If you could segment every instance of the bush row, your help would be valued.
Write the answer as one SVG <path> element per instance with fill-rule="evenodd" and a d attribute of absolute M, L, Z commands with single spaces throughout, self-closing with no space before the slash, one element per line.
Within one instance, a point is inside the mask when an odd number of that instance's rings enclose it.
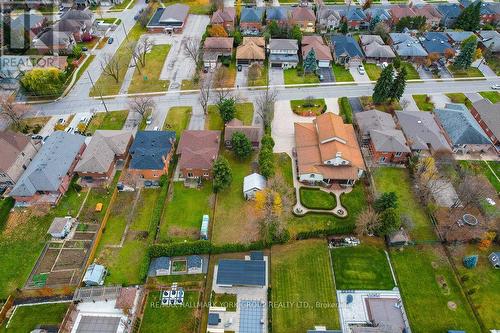
<path fill-rule="evenodd" d="M 239 252 L 246 252 L 254 250 L 261 250 L 266 248 L 266 244 L 261 241 L 246 244 L 234 243 L 236 244 L 213 245 L 210 241 L 202 240 L 188 242 L 164 244 L 156 244 L 149 246 L 148 253 L 149 258 L 154 258 L 164 256 L 172 257 L 173 256 L 196 255 L 207 254 L 215 254 Z"/>
<path fill-rule="evenodd" d="M 296 234 L 296 239 L 299 240 L 307 239 L 312 238 L 318 238 L 330 236 L 335 235 L 349 234 L 353 232 L 355 228 L 355 224 L 347 224 L 345 225 L 337 226 L 332 228 L 319 230 L 300 232 Z"/>

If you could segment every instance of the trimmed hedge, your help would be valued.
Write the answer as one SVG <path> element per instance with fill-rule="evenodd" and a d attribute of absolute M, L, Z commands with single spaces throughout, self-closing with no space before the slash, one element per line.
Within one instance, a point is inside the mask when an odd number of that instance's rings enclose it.
<path fill-rule="evenodd" d="M 339 226 L 328 229 L 317 230 L 311 231 L 300 232 L 296 234 L 296 240 L 300 240 L 312 238 L 321 238 L 334 235 L 350 234 L 354 231 L 355 227 L 355 225 L 351 224 L 347 224 L 345 225 Z"/>
<path fill-rule="evenodd" d="M 339 106 L 339 112 L 343 119 L 346 124 L 352 124 L 353 120 L 352 108 L 347 97 L 342 97 L 338 100 Z"/>
<path fill-rule="evenodd" d="M 10 197 L 0 200 L 0 230 L 2 229 L 7 220 L 10 211 L 13 207 L 15 203 L 14 199 Z"/>

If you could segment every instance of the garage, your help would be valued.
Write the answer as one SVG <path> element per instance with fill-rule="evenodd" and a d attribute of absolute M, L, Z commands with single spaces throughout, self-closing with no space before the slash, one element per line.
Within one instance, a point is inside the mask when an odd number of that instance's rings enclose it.
<path fill-rule="evenodd" d="M 330 61 L 321 60 L 319 61 L 318 62 L 318 67 L 323 68 L 328 68 L 330 65 Z"/>
<path fill-rule="evenodd" d="M 274 68 L 282 68 L 282 64 L 280 63 L 271 63 L 271 67 Z"/>

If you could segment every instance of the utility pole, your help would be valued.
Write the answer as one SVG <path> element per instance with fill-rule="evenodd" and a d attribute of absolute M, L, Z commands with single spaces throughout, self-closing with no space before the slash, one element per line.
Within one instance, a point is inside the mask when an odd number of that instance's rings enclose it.
<path fill-rule="evenodd" d="M 104 106 L 106 113 L 108 113 L 109 112 L 106 104 L 104 100 L 100 89 L 98 89 L 98 90 L 102 103 Z M 89 72 L 90 71 L 86 71 L 87 74 L 89 78 L 93 88 L 96 89 L 96 88 Z"/>

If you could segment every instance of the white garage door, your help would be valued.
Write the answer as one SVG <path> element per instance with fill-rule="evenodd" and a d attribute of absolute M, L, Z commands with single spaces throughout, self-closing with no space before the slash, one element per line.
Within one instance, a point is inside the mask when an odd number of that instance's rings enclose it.
<path fill-rule="evenodd" d="M 329 66 L 329 61 L 318 61 L 318 66 L 324 68 L 330 67 Z"/>

